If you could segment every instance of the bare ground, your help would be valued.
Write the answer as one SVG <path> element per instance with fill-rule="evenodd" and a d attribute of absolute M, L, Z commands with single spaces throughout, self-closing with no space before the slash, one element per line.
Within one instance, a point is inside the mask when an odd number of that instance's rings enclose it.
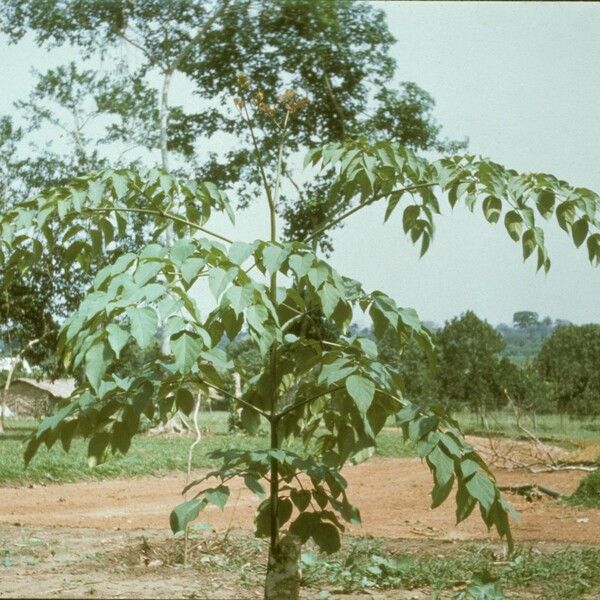
<path fill-rule="evenodd" d="M 182 474 L 170 474 L 165 476 L 0 489 L 0 596 L 37 597 L 195 597 L 232 598 L 260 597 L 260 593 L 239 586 L 239 573 L 220 573 L 216 580 L 209 569 L 200 579 L 198 573 L 189 569 L 140 565 L 127 567 L 117 563 L 100 569 L 96 556 L 109 556 L 143 535 L 167 540 L 169 510 L 181 501 Z M 476 513 L 457 527 L 454 522 L 454 503 L 450 500 L 438 509 L 430 510 L 431 475 L 420 459 L 376 459 L 344 470 L 349 486 L 349 499 L 361 509 L 363 525 L 351 529 L 350 534 L 381 536 L 402 544 L 455 543 L 466 540 L 498 541 L 493 532 L 489 533 Z M 522 523 L 513 525 L 516 541 L 537 545 L 598 544 L 600 535 L 600 510 L 569 507 L 547 497 L 530 503 L 523 497 L 509 494 L 508 498 L 522 514 Z M 202 515 L 202 521 L 208 522 L 218 531 L 235 530 L 250 531 L 257 499 L 238 481 L 231 484 L 231 501 L 223 512 L 210 506 Z M 573 492 L 585 473 L 576 470 L 534 474 L 522 469 L 495 468 L 499 485 L 541 484 L 567 495 Z M 527 461 L 527 443 L 518 446 L 518 461 Z M 22 558 L 14 564 L 10 560 L 2 566 L 3 554 L 8 557 L 16 554 Z M 417 590 L 404 597 L 397 590 L 392 597 L 420 598 Z M 475 440 L 482 450 L 486 450 L 486 440 Z M 500 448 L 500 456 L 509 450 Z"/>

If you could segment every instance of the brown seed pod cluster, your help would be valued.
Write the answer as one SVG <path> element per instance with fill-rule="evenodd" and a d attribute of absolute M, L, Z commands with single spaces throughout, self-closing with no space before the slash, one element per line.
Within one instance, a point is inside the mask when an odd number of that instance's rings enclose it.
<path fill-rule="evenodd" d="M 283 107 L 286 111 L 292 114 L 304 109 L 309 103 L 308 98 L 299 96 L 295 90 L 287 89 L 278 97 L 278 104 Z M 266 102 L 264 92 L 259 90 L 252 96 L 251 101 L 252 105 L 260 112 L 269 116 L 273 116 L 277 111 L 277 107 Z M 236 75 L 236 81 L 241 93 L 250 88 L 250 80 L 245 73 L 241 72 Z M 243 98 L 236 96 L 233 100 L 236 107 L 241 110 L 245 103 Z"/>
<path fill-rule="evenodd" d="M 293 89 L 288 89 L 281 94 L 278 99 L 279 103 L 288 111 L 293 114 L 305 108 L 309 104 L 309 100 L 305 97 L 300 97 Z"/>
<path fill-rule="evenodd" d="M 265 101 L 265 97 L 263 91 L 258 91 L 252 98 L 252 103 L 258 111 L 270 116 L 276 113 L 276 106 L 270 105 Z"/>
<path fill-rule="evenodd" d="M 237 74 L 236 79 L 237 84 L 239 88 L 243 90 L 248 88 L 250 84 L 250 83 L 249 79 L 245 73 L 241 72 Z"/>

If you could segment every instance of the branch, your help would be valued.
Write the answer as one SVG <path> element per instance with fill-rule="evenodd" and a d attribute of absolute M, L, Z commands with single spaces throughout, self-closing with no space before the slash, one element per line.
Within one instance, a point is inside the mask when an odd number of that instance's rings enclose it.
<path fill-rule="evenodd" d="M 325 395 L 333 393 L 340 390 L 346 386 L 341 385 L 325 391 L 321 392 L 301 401 L 295 403 L 289 406 L 273 417 L 274 422 L 278 421 L 286 415 L 300 407 L 313 401 Z"/>
<path fill-rule="evenodd" d="M 304 241 L 306 243 L 312 240 L 328 229 L 334 226 L 361 209 L 372 204 L 377 201 L 393 194 L 413 191 L 420 188 L 437 186 L 439 183 L 430 183 L 428 184 L 419 184 L 395 190 L 377 195 L 370 199 L 345 212 L 343 214 L 315 230 L 311 235 L 307 237 Z"/>
<path fill-rule="evenodd" d="M 167 148 L 168 134 L 168 123 L 169 109 L 168 102 L 169 90 L 172 77 L 183 61 L 189 54 L 194 46 L 206 33 L 217 19 L 227 7 L 230 0 L 222 0 L 220 6 L 211 16 L 197 33 L 192 38 L 167 69 L 164 73 L 164 77 L 161 95 L 161 102 L 159 115 L 160 125 L 160 142 L 162 165 L 168 171 L 168 152 Z"/>
<path fill-rule="evenodd" d="M 228 243 L 233 243 L 232 240 L 216 232 L 210 230 L 187 220 L 183 218 L 161 210 L 136 208 L 106 207 L 108 208 L 86 208 L 84 209 L 93 212 L 127 212 L 153 215 L 169 219 L 175 222 L 181 223 L 195 229 L 203 232 L 216 238 Z"/>
<path fill-rule="evenodd" d="M 234 401 L 242 404 L 253 410 L 258 413 L 265 418 L 270 421 L 272 416 L 262 410 L 248 402 L 231 394 L 225 390 L 217 386 L 199 378 L 198 377 L 198 381 L 202 384 L 206 385 L 230 399 Z"/>
<path fill-rule="evenodd" d="M 154 58 L 152 54 L 142 45 L 126 35 L 122 32 L 120 32 L 119 37 L 132 46 L 139 50 L 147 57 L 151 64 L 154 63 Z"/>
<path fill-rule="evenodd" d="M 267 198 L 270 210 L 274 212 L 275 207 L 270 186 L 269 186 L 264 167 L 258 146 L 257 140 L 254 132 L 253 123 L 249 113 L 245 101 L 243 104 L 243 108 L 246 118 L 251 136 L 256 157 L 257 163 Z"/>

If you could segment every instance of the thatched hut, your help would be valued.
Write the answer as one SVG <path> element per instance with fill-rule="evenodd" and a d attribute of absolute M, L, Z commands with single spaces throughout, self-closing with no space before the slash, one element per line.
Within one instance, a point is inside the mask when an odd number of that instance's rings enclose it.
<path fill-rule="evenodd" d="M 75 379 L 59 379 L 55 381 L 37 380 L 30 378 L 17 378 L 12 381 L 9 389 L 6 405 L 15 416 L 40 418 L 49 413 L 53 402 L 69 397 L 75 388 Z"/>

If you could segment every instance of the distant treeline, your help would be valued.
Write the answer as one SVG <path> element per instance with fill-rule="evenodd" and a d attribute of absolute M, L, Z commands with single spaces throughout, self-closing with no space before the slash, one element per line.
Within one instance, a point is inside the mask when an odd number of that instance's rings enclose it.
<path fill-rule="evenodd" d="M 600 325 L 594 324 L 578 326 L 562 320 L 540 319 L 536 313 L 525 311 L 515 313 L 512 326 L 502 325 L 495 328 L 470 310 L 434 331 L 436 367 L 431 369 L 418 345 L 412 343 L 402 357 L 394 354 L 390 347 L 381 349 L 404 376 L 406 397 L 428 404 L 439 403 L 454 410 L 465 407 L 481 412 L 503 408 L 512 402 L 517 409 L 536 412 L 560 412 L 575 415 L 600 415 Z"/>
<path fill-rule="evenodd" d="M 515 313 L 512 325 L 500 325 L 495 328 L 470 310 L 439 327 L 429 324 L 436 347 L 433 366 L 416 343 L 410 343 L 401 357 L 385 340 L 379 347 L 380 354 L 402 373 L 405 387 L 404 393 L 407 398 L 427 405 L 440 404 L 452 410 L 467 408 L 481 413 L 506 407 L 512 402 L 518 410 L 541 413 L 559 412 L 575 415 L 600 415 L 600 324 L 576 326 L 561 320 L 539 319 L 537 313 L 525 311 Z M 246 377 L 258 371 L 261 358 L 249 339 L 239 338 L 227 346 L 228 353 Z M 350 334 L 371 336 L 370 330 L 353 327 Z"/>

